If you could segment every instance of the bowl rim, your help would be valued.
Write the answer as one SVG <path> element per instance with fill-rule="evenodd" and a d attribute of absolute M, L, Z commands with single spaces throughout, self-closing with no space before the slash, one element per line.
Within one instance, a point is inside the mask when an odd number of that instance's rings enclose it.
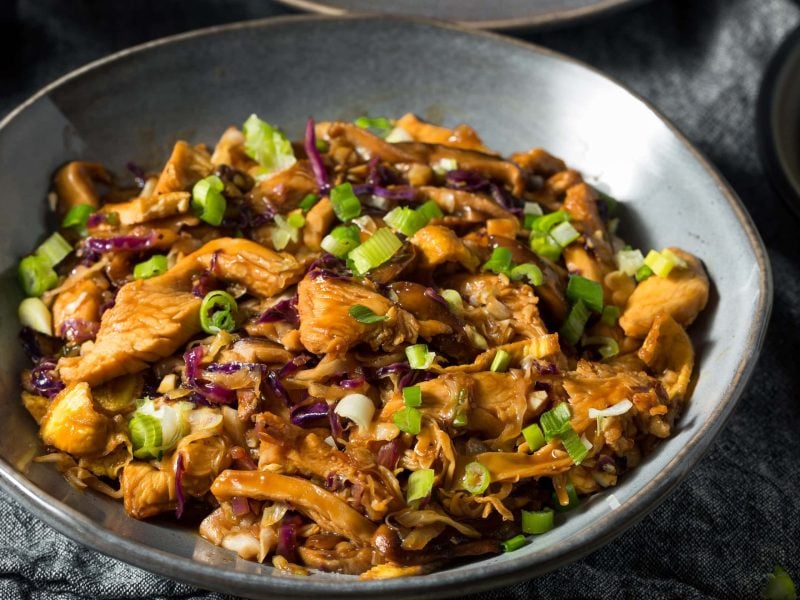
<path fill-rule="evenodd" d="M 538 576 L 587 555 L 607 543 L 640 520 L 661 503 L 708 451 L 729 417 L 753 371 L 766 334 L 773 297 L 771 268 L 763 242 L 742 202 L 715 167 L 680 131 L 649 102 L 616 79 L 581 61 L 543 47 L 490 32 L 467 30 L 457 25 L 424 18 L 375 15 L 288 15 L 218 25 L 169 36 L 124 49 L 75 69 L 45 86 L 10 112 L 0 123 L 0 133 L 27 108 L 59 87 L 99 68 L 131 55 L 191 39 L 239 30 L 281 27 L 298 22 L 323 21 L 376 21 L 432 27 L 491 40 L 581 67 L 621 88 L 663 123 L 711 178 L 747 237 L 758 271 L 758 294 L 754 319 L 750 322 L 746 340 L 748 351 L 741 358 L 711 415 L 659 473 L 632 495 L 624 505 L 596 520 L 571 541 L 529 556 L 520 556 L 471 573 L 440 571 L 431 576 L 369 581 L 345 578 L 316 581 L 307 578 L 269 577 L 211 565 L 131 541 L 93 521 L 83 514 L 42 491 L 4 458 L 0 456 L 0 487 L 32 514 L 76 542 L 111 557 L 169 578 L 213 590 L 263 596 L 264 592 L 280 597 L 304 597 L 315 592 L 335 598 L 358 594 L 364 597 L 378 597 L 390 592 L 403 597 L 430 598 L 450 593 L 454 587 L 468 585 L 472 593 Z"/>
<path fill-rule="evenodd" d="M 645 3 L 650 0 L 596 0 L 592 5 L 569 9 L 553 9 L 543 13 L 500 19 L 453 20 L 458 25 L 467 29 L 477 29 L 503 31 L 539 30 L 550 29 L 576 24 L 613 13 Z M 388 16 L 391 13 L 354 11 L 342 7 L 334 6 L 324 0 L 277 0 L 280 4 L 311 13 L 332 16 L 354 16 L 361 15 Z M 411 14 L 407 18 L 415 18 Z"/>

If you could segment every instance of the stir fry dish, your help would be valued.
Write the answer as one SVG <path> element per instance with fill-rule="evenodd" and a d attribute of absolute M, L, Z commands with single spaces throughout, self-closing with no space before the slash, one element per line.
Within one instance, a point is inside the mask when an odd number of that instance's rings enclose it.
<path fill-rule="evenodd" d="M 21 340 L 34 365 L 21 373 L 22 401 L 38 424 L 45 452 L 35 460 L 54 464 L 74 486 L 120 499 L 131 518 L 171 518 L 196 527 L 210 543 L 297 575 L 316 569 L 375 579 L 427 573 L 466 558 L 514 551 L 557 526 L 588 496 L 612 486 L 660 440 L 671 435 L 690 386 L 695 354 L 686 330 L 708 302 L 709 282 L 701 261 L 681 248 L 632 249 L 617 234 L 617 201 L 590 185 L 564 162 L 539 148 L 502 157 L 466 125 L 446 129 L 408 114 L 397 120 L 364 117 L 352 122 L 308 122 L 303 140 L 293 144 L 279 129 L 254 115 L 225 131 L 213 149 L 178 140 L 161 172 L 148 172 L 130 163 L 131 177 L 115 177 L 98 162 L 72 161 L 56 172 L 49 200 L 59 226 L 18 268 L 26 299 L 20 304 Z"/>

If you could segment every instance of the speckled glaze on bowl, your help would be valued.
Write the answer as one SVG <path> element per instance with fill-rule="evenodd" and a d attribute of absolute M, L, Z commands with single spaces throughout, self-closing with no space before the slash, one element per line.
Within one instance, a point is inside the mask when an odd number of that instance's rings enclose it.
<path fill-rule="evenodd" d="M 397 16 L 430 18 L 454 22 L 466 28 L 501 30 L 528 30 L 560 27 L 608 14 L 642 3 L 647 0 L 494 0 L 490 2 L 485 0 L 277 0 L 285 5 L 312 12 L 330 15 L 343 15 L 356 13 L 387 14 Z"/>
<path fill-rule="evenodd" d="M 231 25 L 181 35 L 126 51 L 80 69 L 39 92 L 0 123 L 0 187 L 4 218 L 0 224 L 0 274 L 5 291 L 0 308 L 2 415 L 0 422 L 0 473 L 3 487 L 38 516 L 78 542 L 138 566 L 203 587 L 253 597 L 431 597 L 479 590 L 533 577 L 590 552 L 644 516 L 668 494 L 710 446 L 736 402 L 756 361 L 771 306 L 770 270 L 761 241 L 740 202 L 703 157 L 646 103 L 594 70 L 552 52 L 488 34 L 478 34 L 424 21 L 372 18 L 293 17 Z M 309 577 L 283 577 L 268 566 L 245 561 L 202 540 L 193 530 L 161 522 L 139 522 L 126 517 L 121 505 L 95 494 L 76 492 L 50 466 L 30 462 L 41 449 L 34 424 L 18 401 L 17 373 L 25 362 L 16 342 L 16 307 L 21 297 L 14 282 L 17 261 L 46 233 L 46 196 L 52 171 L 68 159 L 100 160 L 120 172 L 130 159 L 155 169 L 162 163 L 176 137 L 212 144 L 223 129 L 254 112 L 299 137 L 308 114 L 320 119 L 353 118 L 359 115 L 400 115 L 408 110 L 447 124 L 466 122 L 476 127 L 490 146 L 508 152 L 543 145 L 624 201 L 623 235 L 645 247 L 681 246 L 703 258 L 715 286 L 709 307 L 692 331 L 699 357 L 699 375 L 693 397 L 674 434 L 613 489 L 592 497 L 555 529 L 518 551 L 409 579 L 363 582 L 353 577 L 316 573 Z"/>

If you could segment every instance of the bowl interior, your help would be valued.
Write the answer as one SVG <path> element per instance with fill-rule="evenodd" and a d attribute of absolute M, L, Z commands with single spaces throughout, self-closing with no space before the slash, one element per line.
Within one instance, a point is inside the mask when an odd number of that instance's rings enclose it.
<path fill-rule="evenodd" d="M 595 71 L 553 54 L 489 35 L 469 33 L 430 23 L 376 18 L 329 19 L 303 17 L 230 26 L 147 46 L 87 69 L 40 94 L 0 127 L 0 199 L 5 217 L 0 223 L 0 271 L 6 291 L 0 300 L 0 342 L 5 349 L 0 374 L 1 395 L 0 452 L 4 485 L 38 514 L 75 539 L 140 566 L 204 586 L 242 594 L 308 595 L 313 590 L 337 596 L 394 592 L 429 596 L 469 581 L 477 588 L 538 574 L 597 547 L 642 516 L 669 491 L 709 445 L 736 400 L 758 350 L 769 307 L 769 273 L 761 244 L 740 204 L 690 147 L 644 103 Z M 148 167 L 159 167 L 176 138 L 212 144 L 229 124 L 240 124 L 252 111 L 298 138 L 309 114 L 318 119 L 353 118 L 363 114 L 398 116 L 408 111 L 451 125 L 466 121 L 477 129 L 489 146 L 508 152 L 542 145 L 624 202 L 622 234 L 643 247 L 681 246 L 703 258 L 715 286 L 710 307 L 692 331 L 699 355 L 699 375 L 693 396 L 675 434 L 609 492 L 596 495 L 555 529 L 517 552 L 414 579 L 366 583 L 337 575 L 315 574 L 307 579 L 272 576 L 272 568 L 240 560 L 200 539 L 192 529 L 159 522 L 138 522 L 125 517 L 121 505 L 94 494 L 76 492 L 49 466 L 30 463 L 40 449 L 34 424 L 18 400 L 17 372 L 25 364 L 17 343 L 16 307 L 21 297 L 14 280 L 17 263 L 46 233 L 46 197 L 52 172 L 69 159 L 100 160 L 120 173 L 131 160 Z"/>

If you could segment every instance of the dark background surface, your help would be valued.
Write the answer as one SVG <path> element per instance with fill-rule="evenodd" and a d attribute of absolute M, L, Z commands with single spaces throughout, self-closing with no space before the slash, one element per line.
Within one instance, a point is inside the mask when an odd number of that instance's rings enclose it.
<path fill-rule="evenodd" d="M 612 543 L 584 559 L 537 579 L 473 598 L 755 598 L 773 566 L 781 563 L 800 583 L 800 398 L 798 394 L 800 343 L 800 224 L 786 209 L 767 181 L 757 155 L 754 121 L 755 104 L 764 68 L 783 37 L 800 23 L 800 5 L 792 0 L 655 0 L 635 9 L 567 29 L 520 36 L 524 39 L 562 51 L 608 72 L 655 104 L 720 168 L 747 206 L 765 240 L 774 269 L 775 305 L 766 343 L 754 375 L 731 420 L 707 456 L 666 502 Z M 0 44 L 6 48 L 0 63 L 0 118 L 44 84 L 78 66 L 117 50 L 166 35 L 220 23 L 283 14 L 288 11 L 263 0 L 70 0 L 26 0 L 18 2 L 16 18 L 0 32 Z M 25 512 L 23 508 L 0 492 L 0 598 L 198 598 L 221 599 L 227 597 L 167 580 L 78 546 Z M 13 0 L 0 0 L 0 16 L 14 5 Z"/>

